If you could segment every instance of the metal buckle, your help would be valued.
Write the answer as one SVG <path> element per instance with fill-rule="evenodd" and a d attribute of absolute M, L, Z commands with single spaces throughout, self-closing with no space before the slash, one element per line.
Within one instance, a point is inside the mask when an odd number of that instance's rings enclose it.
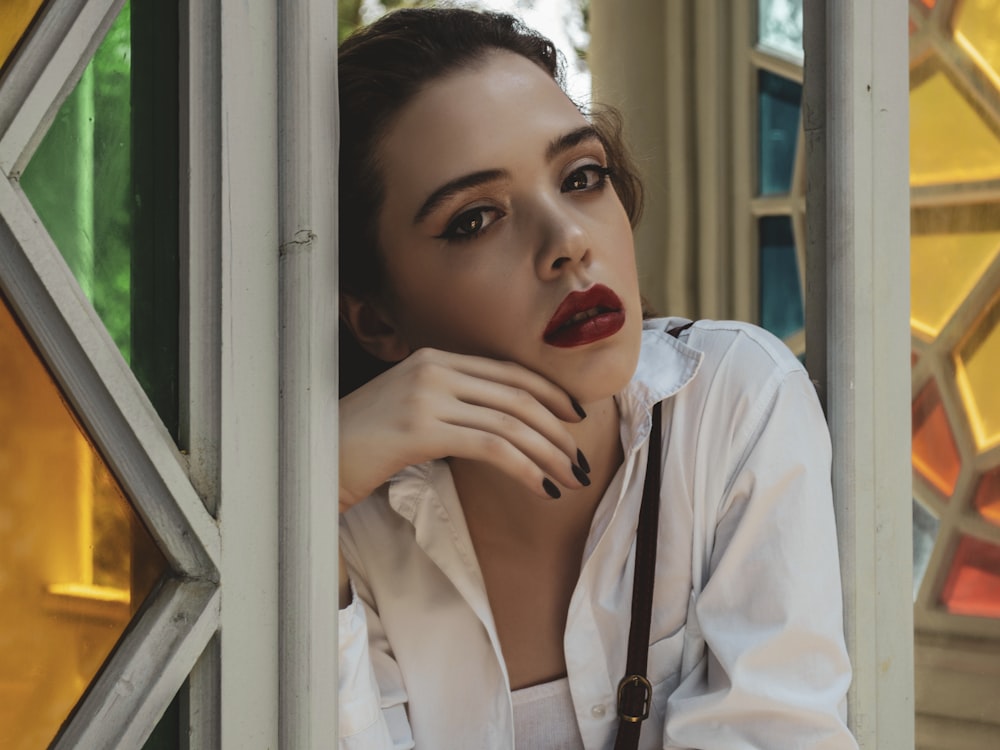
<path fill-rule="evenodd" d="M 618 715 L 622 720 L 633 723 L 638 723 L 648 718 L 651 700 L 652 686 L 645 676 L 634 674 L 623 677 L 619 684 L 618 691 Z M 626 701 L 632 706 L 636 705 L 636 701 L 641 701 L 642 713 L 638 715 L 626 713 L 625 705 Z M 641 690 L 641 694 L 635 694 L 634 689 Z M 630 695 L 625 695 L 627 690 Z"/>

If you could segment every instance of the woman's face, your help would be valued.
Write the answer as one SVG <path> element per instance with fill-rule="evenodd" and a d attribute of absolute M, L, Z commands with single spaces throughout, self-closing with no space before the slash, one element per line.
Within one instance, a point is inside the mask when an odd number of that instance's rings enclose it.
<path fill-rule="evenodd" d="M 636 366 L 641 334 L 641 308 L 630 223 L 607 175 L 607 157 L 597 134 L 551 78 L 532 61 L 509 52 L 496 52 L 465 70 L 445 76 L 423 89 L 402 111 L 388 131 L 378 153 L 385 191 L 377 233 L 388 277 L 383 310 L 410 351 L 425 346 L 516 362 L 549 378 L 584 403 L 608 396 L 624 388 Z"/>

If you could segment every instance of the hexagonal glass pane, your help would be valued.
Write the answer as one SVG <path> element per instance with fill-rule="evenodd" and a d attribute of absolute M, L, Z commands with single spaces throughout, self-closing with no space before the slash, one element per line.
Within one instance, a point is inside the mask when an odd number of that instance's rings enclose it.
<path fill-rule="evenodd" d="M 43 0 L 7 0 L 0 4 L 0 70 L 2 70 L 18 43 L 21 39 L 43 3 Z"/>
<path fill-rule="evenodd" d="M 936 383 L 932 380 L 919 393 L 912 403 L 912 460 L 915 471 L 939 491 L 946 499 L 954 492 L 961 466 L 960 458 Z"/>
<path fill-rule="evenodd" d="M 925 575 L 939 530 L 939 521 L 932 513 L 917 500 L 913 500 L 912 512 L 913 534 L 913 597 L 916 598 Z"/>
<path fill-rule="evenodd" d="M 56 385 L 4 302 L 0 301 L 0 425 L 0 552 L 0 655 L 0 672 L 3 676 L 4 700 L 0 702 L 0 746 L 9 750 L 34 750 L 47 747 L 118 641 L 135 612 L 167 571 L 167 564 L 100 455 L 91 444 Z"/>
<path fill-rule="evenodd" d="M 974 325 L 955 353 L 956 381 L 968 414 L 977 447 L 981 452 L 1000 442 L 1000 376 L 1000 297 L 996 297 Z"/>
<path fill-rule="evenodd" d="M 912 88 L 910 94 L 910 164 L 911 184 L 917 186 L 948 183 L 959 183 L 1000 178 L 1000 135 L 991 128 L 943 72 L 937 71 Z"/>
<path fill-rule="evenodd" d="M 68 98 L 64 102 L 20 178 L 21 187 L 79 283 L 170 432 L 177 435 L 179 367 L 178 152 L 177 34 L 176 5 L 159 3 L 126 3 Z"/>
<path fill-rule="evenodd" d="M 1000 547 L 980 539 L 963 535 L 959 540 L 948 577 L 941 595 L 942 602 L 950 613 L 965 615 L 996 618 L 1000 617 Z"/>
<path fill-rule="evenodd" d="M 927 340 L 934 340 L 982 275 L 1000 253 L 1000 232 L 957 232 L 944 234 L 914 234 L 911 238 L 911 324 L 913 331 Z"/>
<path fill-rule="evenodd" d="M 1000 527 L 1000 466 L 988 472 L 981 477 L 977 486 L 975 498 L 975 506 L 984 519 Z"/>
<path fill-rule="evenodd" d="M 1000 85 L 1000 38 L 997 34 L 997 30 L 1000 26 L 1000 0 L 965 0 L 957 5 L 953 23 L 955 39 L 993 81 L 995 85 Z"/>

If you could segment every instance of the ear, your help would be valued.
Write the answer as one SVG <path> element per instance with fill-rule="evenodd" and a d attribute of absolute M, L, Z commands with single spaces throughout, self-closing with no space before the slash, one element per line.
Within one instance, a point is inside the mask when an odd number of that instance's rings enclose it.
<path fill-rule="evenodd" d="M 368 353 L 380 360 L 393 363 L 401 361 L 411 353 L 411 349 L 398 332 L 388 315 L 371 301 L 350 295 L 342 294 L 340 301 L 340 316 L 351 331 L 361 347 Z"/>

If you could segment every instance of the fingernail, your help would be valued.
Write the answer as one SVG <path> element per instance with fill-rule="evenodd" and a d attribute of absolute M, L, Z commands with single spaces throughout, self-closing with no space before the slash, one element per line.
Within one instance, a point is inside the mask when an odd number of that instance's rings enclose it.
<path fill-rule="evenodd" d="M 574 475 L 580 483 L 584 486 L 588 486 L 592 483 L 589 477 L 583 470 L 583 469 L 574 464 L 572 468 Z"/>
<path fill-rule="evenodd" d="M 578 460 L 577 462 L 581 469 L 588 474 L 591 472 L 591 468 L 585 456 L 579 448 L 577 455 Z"/>
<path fill-rule="evenodd" d="M 588 417 L 586 413 L 582 407 L 576 400 L 574 397 L 570 397 L 571 404 L 574 410 L 581 419 Z"/>
<path fill-rule="evenodd" d="M 552 481 L 545 477 L 542 484 L 545 491 L 551 498 L 556 499 L 561 498 L 561 493 L 557 486 Z"/>

